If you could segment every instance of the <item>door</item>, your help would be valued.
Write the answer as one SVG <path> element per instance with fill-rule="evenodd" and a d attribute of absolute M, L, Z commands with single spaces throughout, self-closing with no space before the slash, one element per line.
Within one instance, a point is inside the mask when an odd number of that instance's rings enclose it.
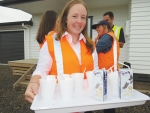
<path fill-rule="evenodd" d="M 7 64 L 8 62 L 9 61 L 20 60 L 24 59 L 24 31 L 11 31 L 7 32 L 0 32 L 0 63 L 4 63 Z"/>

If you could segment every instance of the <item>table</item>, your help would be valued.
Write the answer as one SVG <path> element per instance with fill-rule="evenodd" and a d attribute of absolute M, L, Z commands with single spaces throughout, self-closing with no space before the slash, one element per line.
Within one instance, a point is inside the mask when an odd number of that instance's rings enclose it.
<path fill-rule="evenodd" d="M 105 109 L 111 108 L 115 108 L 131 106 L 146 104 L 144 103 L 148 100 L 150 100 L 150 97 L 136 90 L 133 90 L 133 98 L 129 100 L 123 100 L 119 99 L 111 100 L 107 100 L 103 102 L 98 100 L 93 99 L 91 95 L 91 93 L 86 86 L 84 87 L 82 92 L 74 93 L 73 98 L 69 100 L 62 100 L 61 97 L 59 90 L 59 87 L 57 86 L 54 99 L 53 101 L 49 101 L 45 102 L 41 100 L 41 99 L 40 93 L 36 95 L 30 108 L 30 109 L 35 111 L 35 113 L 63 113 L 76 112 L 89 111 Z"/>

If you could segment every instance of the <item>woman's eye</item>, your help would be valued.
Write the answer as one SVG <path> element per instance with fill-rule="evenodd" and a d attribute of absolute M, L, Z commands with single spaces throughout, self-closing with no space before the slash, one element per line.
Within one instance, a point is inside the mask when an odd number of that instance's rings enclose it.
<path fill-rule="evenodd" d="M 84 17 L 82 17 L 82 19 L 87 19 Z"/>
<path fill-rule="evenodd" d="M 73 16 L 75 18 L 78 16 Z"/>

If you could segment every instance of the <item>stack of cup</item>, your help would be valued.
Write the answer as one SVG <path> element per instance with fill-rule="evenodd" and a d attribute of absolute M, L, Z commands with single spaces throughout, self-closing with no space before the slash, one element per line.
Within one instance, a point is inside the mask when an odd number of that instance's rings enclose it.
<path fill-rule="evenodd" d="M 59 79 L 71 78 L 71 75 L 69 74 L 60 74 L 62 75 L 58 75 L 57 78 L 58 79 Z"/>
<path fill-rule="evenodd" d="M 54 75 L 47 75 L 46 78 L 46 80 L 55 79 L 56 79 L 56 76 Z"/>
<path fill-rule="evenodd" d="M 92 90 L 93 77 L 93 71 L 87 71 L 86 74 L 88 85 L 89 90 Z"/>
<path fill-rule="evenodd" d="M 44 78 L 46 79 L 41 79 L 39 80 L 40 84 L 40 89 L 41 97 L 43 101 L 49 101 L 53 100 L 55 91 L 56 83 L 56 77 L 53 75 L 49 75 Z"/>
<path fill-rule="evenodd" d="M 58 81 L 61 94 L 63 100 L 65 100 L 72 99 L 73 95 L 74 87 L 74 79 L 69 76 L 71 75 L 65 74 L 64 74 L 60 76 L 58 74 Z"/>
<path fill-rule="evenodd" d="M 73 73 L 72 75 L 71 73 L 71 77 L 75 80 L 75 91 L 80 92 L 78 91 L 82 91 L 83 86 L 84 74 L 85 73 Z"/>

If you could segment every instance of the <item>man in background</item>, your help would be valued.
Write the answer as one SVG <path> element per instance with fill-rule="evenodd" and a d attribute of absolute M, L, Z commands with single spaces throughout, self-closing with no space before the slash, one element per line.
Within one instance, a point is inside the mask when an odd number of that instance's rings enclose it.
<path fill-rule="evenodd" d="M 120 48 L 123 48 L 125 41 L 124 32 L 122 27 L 117 26 L 113 24 L 114 19 L 114 15 L 113 12 L 109 11 L 103 14 L 103 19 L 109 22 L 110 25 L 112 30 L 113 30 L 118 40 Z"/>

